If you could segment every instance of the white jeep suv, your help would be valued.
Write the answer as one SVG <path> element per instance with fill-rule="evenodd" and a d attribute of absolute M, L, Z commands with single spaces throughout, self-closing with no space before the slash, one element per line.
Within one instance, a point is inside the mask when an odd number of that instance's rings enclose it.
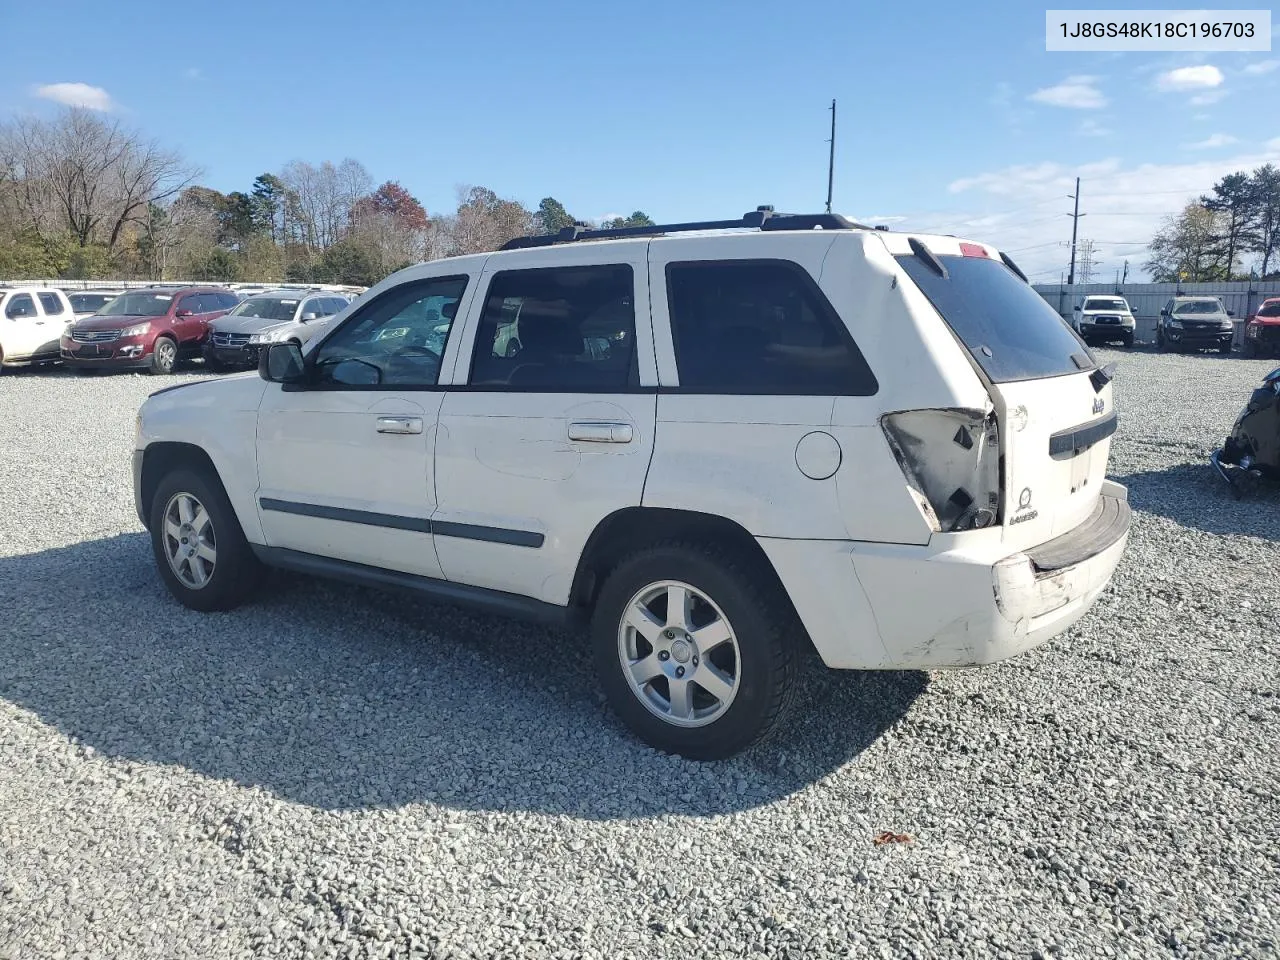
<path fill-rule="evenodd" d="M 430 262 L 394 273 L 341 313 L 310 344 L 270 344 L 255 374 L 173 387 L 152 394 L 139 413 L 133 471 L 138 513 L 151 535 L 159 572 L 178 601 L 200 610 L 228 609 L 249 597 L 265 565 L 425 593 L 506 613 L 588 626 L 600 680 L 616 712 L 647 743 L 699 759 L 732 755 L 779 725 L 805 644 L 835 669 L 912 669 L 982 665 L 1023 652 L 1062 632 L 1084 614 L 1109 581 L 1128 537 L 1126 488 L 1104 479 L 1114 416 L 1110 375 L 1007 258 L 983 243 L 871 230 L 834 215 L 779 215 L 763 207 L 739 220 L 613 230 L 564 229 L 559 235 L 513 240 L 502 251 Z M 520 350 L 501 344 L 513 311 L 519 314 Z"/>

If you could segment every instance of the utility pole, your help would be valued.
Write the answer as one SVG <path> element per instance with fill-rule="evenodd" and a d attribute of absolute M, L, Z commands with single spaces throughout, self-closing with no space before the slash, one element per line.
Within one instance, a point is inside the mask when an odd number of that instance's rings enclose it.
<path fill-rule="evenodd" d="M 1077 176 L 1075 193 L 1068 196 L 1074 200 L 1073 223 L 1071 246 L 1071 262 L 1068 280 L 1068 284 L 1074 286 L 1075 280 L 1076 258 L 1076 248 L 1078 221 L 1081 215 L 1079 211 L 1080 179 Z"/>
<path fill-rule="evenodd" d="M 827 190 L 826 210 L 828 214 L 832 212 L 835 137 L 836 129 L 836 100 L 833 99 L 831 105 L 831 134 L 829 144 L 828 191 Z"/>
<path fill-rule="evenodd" d="M 1127 282 L 1128 264 L 1128 260 L 1126 259 L 1123 266 L 1123 274 L 1121 282 L 1122 284 Z"/>

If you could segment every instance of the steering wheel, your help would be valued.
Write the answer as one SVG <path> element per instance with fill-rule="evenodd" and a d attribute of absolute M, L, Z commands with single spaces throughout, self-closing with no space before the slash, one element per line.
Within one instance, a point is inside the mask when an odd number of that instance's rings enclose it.
<path fill-rule="evenodd" d="M 419 345 L 406 345 L 393 350 L 391 355 L 395 357 L 428 357 L 438 362 L 441 360 L 441 356 L 427 347 Z"/>

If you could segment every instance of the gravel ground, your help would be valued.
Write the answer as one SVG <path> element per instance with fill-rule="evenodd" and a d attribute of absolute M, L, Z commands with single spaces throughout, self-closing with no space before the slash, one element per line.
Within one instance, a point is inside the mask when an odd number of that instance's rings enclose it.
<path fill-rule="evenodd" d="M 0 957 L 689 957 L 722 956 L 1275 957 L 1280 936 L 1280 805 L 1278 789 L 1280 514 L 1274 490 L 1247 504 L 1233 501 L 1205 464 L 1268 362 L 1102 351 L 1117 361 L 1121 428 L 1112 452 L 1112 475 L 1129 484 L 1136 515 L 1129 549 L 1111 590 L 1073 631 L 1025 657 L 983 671 L 865 675 L 809 671 L 809 709 L 778 743 L 726 763 L 698 764 L 663 756 L 632 741 L 600 702 L 586 662 L 545 661 L 548 646 L 575 647 L 579 639 L 418 601 L 280 576 L 267 599 L 230 615 L 185 611 L 164 594 L 132 507 L 128 464 L 134 409 L 150 390 L 191 377 L 7 375 L 0 383 Z M 874 845 L 882 830 L 911 836 L 908 842 Z"/>

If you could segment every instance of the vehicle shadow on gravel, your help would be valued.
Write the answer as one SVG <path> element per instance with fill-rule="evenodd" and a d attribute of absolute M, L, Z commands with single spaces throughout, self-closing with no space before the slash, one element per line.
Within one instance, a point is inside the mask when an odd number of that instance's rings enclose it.
<path fill-rule="evenodd" d="M 1129 488 L 1129 502 L 1134 509 L 1168 518 L 1183 526 L 1223 536 L 1241 535 L 1280 541 L 1280 485 L 1262 483 L 1256 491 L 1237 501 L 1228 485 L 1207 461 L 1203 463 L 1184 463 L 1157 470 L 1135 472 L 1113 478 Z"/>
<path fill-rule="evenodd" d="M 181 607 L 162 589 L 144 533 L 133 533 L 0 560 L 0 604 L 8 612 L 0 671 L 0 695 L 84 746 L 116 759 L 181 766 L 201 775 L 262 788 L 284 799 L 334 811 L 432 802 L 461 809 L 552 813 L 594 819 L 733 812 L 779 800 L 854 760 L 905 714 L 928 685 L 927 673 L 834 673 L 811 661 L 802 672 L 801 707 L 777 739 L 728 762 L 696 763 L 654 752 L 628 735 L 598 695 L 585 638 L 406 597 L 289 576 L 274 575 L 260 600 L 234 613 L 200 614 Z"/>

